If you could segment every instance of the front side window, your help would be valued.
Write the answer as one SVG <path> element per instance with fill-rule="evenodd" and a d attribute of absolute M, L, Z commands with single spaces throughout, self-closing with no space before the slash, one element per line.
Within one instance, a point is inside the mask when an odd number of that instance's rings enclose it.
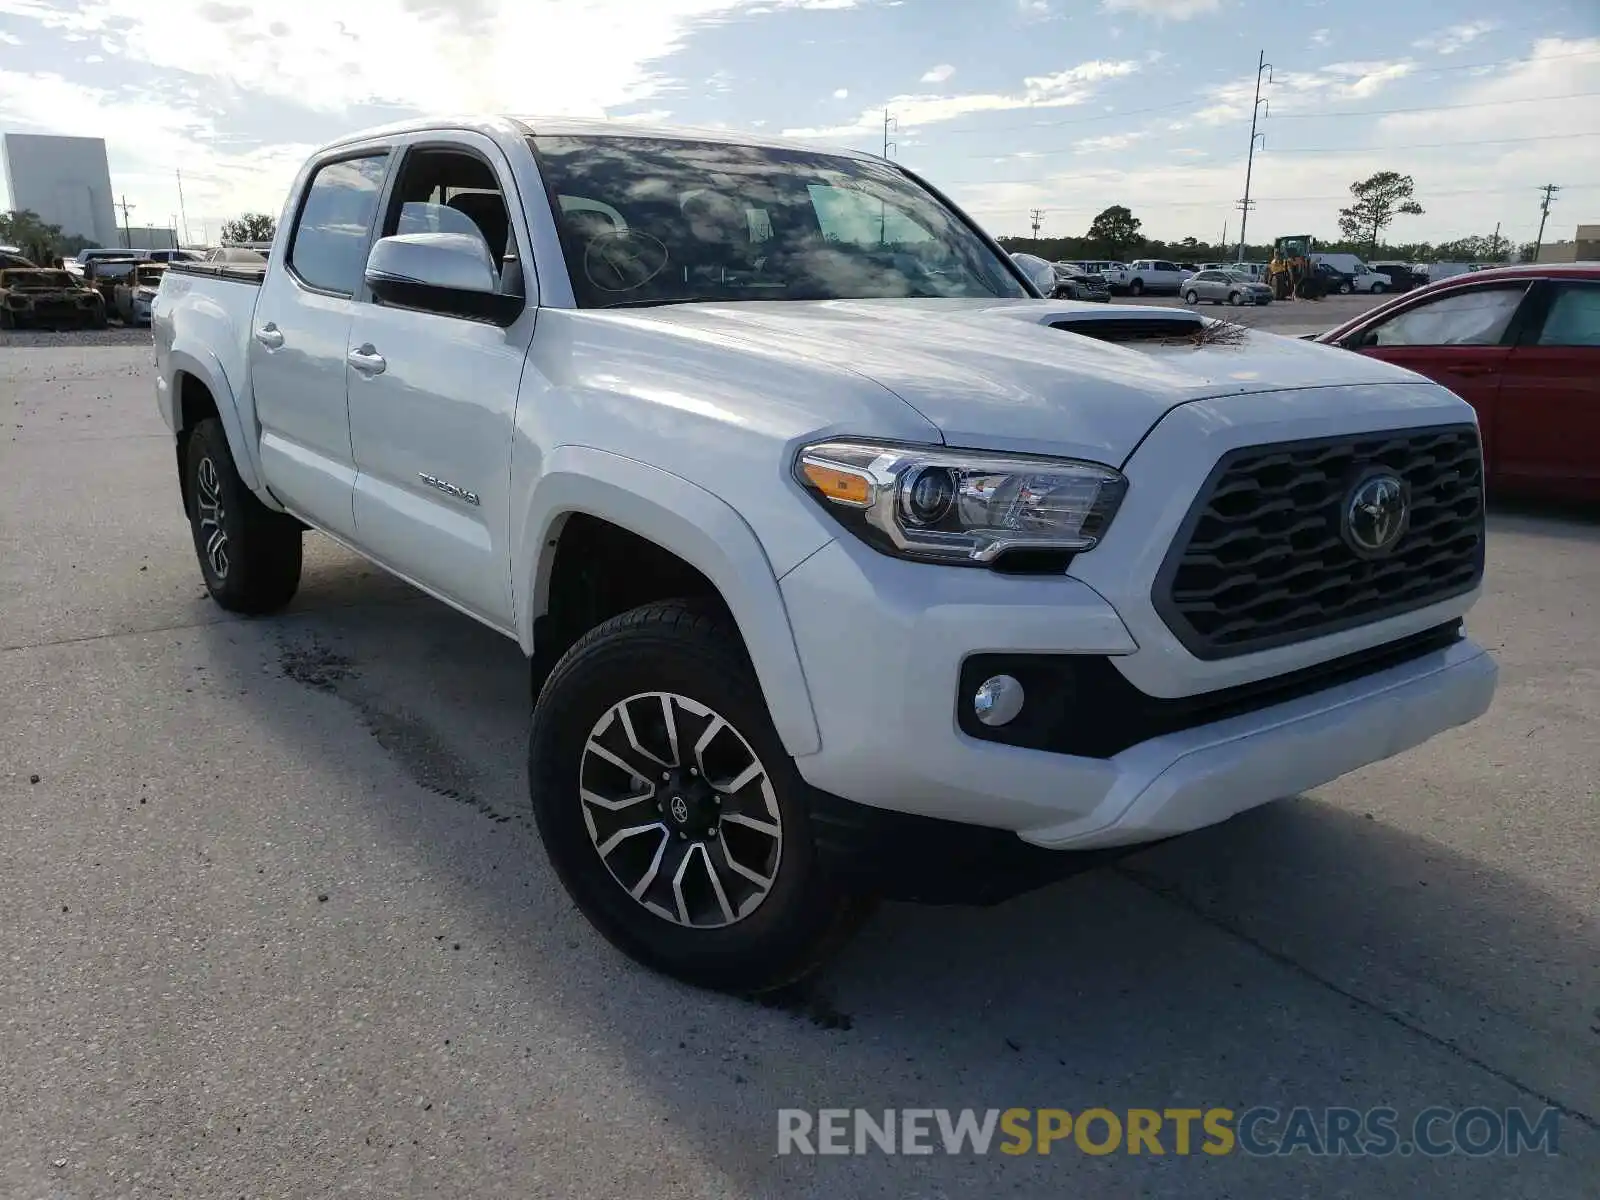
<path fill-rule="evenodd" d="M 319 167 L 310 180 L 288 252 L 288 265 L 301 280 L 313 288 L 352 295 L 361 281 L 372 222 L 387 163 L 387 154 L 378 154 L 341 160 Z"/>
<path fill-rule="evenodd" d="M 1536 343 L 1541 346 L 1600 347 L 1600 284 L 1584 286 L 1563 286 L 1556 293 Z"/>
<path fill-rule="evenodd" d="M 1477 288 L 1454 293 L 1407 310 L 1369 332 L 1364 344 L 1380 346 L 1399 346 L 1496 345 L 1501 341 L 1525 293 L 1525 286 L 1495 288 Z"/>
<path fill-rule="evenodd" d="M 575 296 L 581 308 L 710 300 L 815 300 L 903 297 L 1026 297 L 1029 293 L 1004 262 L 958 215 L 889 164 L 816 152 L 648 137 L 535 136 L 532 141 L 551 194 Z"/>

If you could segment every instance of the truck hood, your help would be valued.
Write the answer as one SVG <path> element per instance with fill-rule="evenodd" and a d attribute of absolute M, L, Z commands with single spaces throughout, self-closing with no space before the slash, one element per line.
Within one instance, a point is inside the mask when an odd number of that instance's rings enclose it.
<path fill-rule="evenodd" d="M 1195 313 L 1164 308 L 1034 300 L 856 300 L 815 302 L 693 303 L 630 311 L 629 317 L 761 346 L 854 372 L 887 388 L 933 423 L 949 445 L 1055 454 L 1120 465 L 1163 414 L 1184 403 L 1234 394 L 1391 383 L 1422 384 L 1420 377 L 1374 359 L 1310 342 L 1254 331 L 1200 345 L 1183 337 L 1181 327 L 1167 340 L 1119 337 L 1118 333 L 1155 329 L 1149 322 L 1204 322 Z M 1113 332 L 1093 337 L 1059 327 L 1063 324 Z"/>

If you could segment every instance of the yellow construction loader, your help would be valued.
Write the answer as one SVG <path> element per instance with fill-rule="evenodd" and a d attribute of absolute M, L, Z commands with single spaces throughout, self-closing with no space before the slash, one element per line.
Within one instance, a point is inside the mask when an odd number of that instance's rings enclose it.
<path fill-rule="evenodd" d="M 1326 285 L 1311 256 L 1314 249 L 1314 238 L 1307 233 L 1276 238 L 1268 273 L 1268 280 L 1276 300 L 1299 299 L 1321 299 L 1326 293 Z"/>

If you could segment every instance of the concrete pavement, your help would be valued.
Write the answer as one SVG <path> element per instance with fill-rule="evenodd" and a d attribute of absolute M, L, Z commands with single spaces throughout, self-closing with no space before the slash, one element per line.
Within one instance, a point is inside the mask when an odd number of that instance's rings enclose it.
<path fill-rule="evenodd" d="M 809 992 L 770 1008 L 693 991 L 634 968 L 593 933 L 561 892 L 525 815 L 526 674 L 516 647 L 311 536 L 303 590 L 286 615 L 249 622 L 225 615 L 204 597 L 148 379 L 149 349 L 0 349 L 0 998 L 0 1197 L 583 1197 L 1406 1196 L 1590 1198 L 1600 1171 L 1600 741 L 1600 525 L 1522 512 L 1494 517 L 1489 591 L 1470 623 L 1502 660 L 1501 694 L 1485 719 L 1393 762 L 991 910 L 884 909 Z M 1561 1108 L 1559 1156 L 1357 1159 L 1086 1155 L 1063 1143 L 1049 1156 L 776 1158 L 776 1109 L 796 1107 L 1247 1107 L 1256 1106 Z"/>

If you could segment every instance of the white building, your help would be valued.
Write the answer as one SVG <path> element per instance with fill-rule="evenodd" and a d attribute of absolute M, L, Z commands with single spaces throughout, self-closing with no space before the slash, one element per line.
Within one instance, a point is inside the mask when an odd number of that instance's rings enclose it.
<path fill-rule="evenodd" d="M 115 216 L 105 140 L 97 138 L 7 133 L 0 137 L 0 153 L 11 210 L 34 210 L 46 223 L 60 226 L 64 234 L 82 236 L 97 246 L 119 247 L 122 241 Z"/>

